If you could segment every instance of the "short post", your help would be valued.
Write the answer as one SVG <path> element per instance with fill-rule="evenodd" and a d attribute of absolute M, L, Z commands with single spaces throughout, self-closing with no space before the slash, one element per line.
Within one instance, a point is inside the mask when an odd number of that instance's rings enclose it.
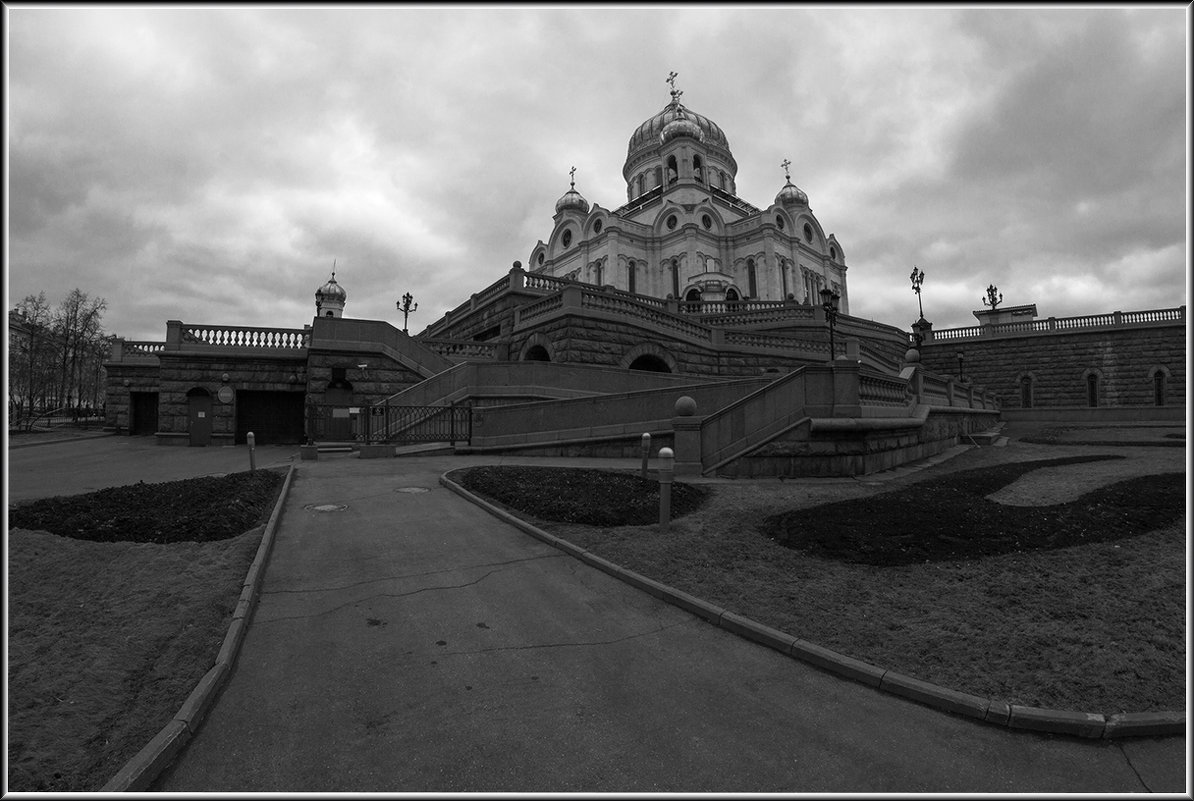
<path fill-rule="evenodd" d="M 650 448 L 651 436 L 649 433 L 643 433 L 641 439 L 641 476 L 644 480 L 648 478 L 648 461 Z"/>
<path fill-rule="evenodd" d="M 249 451 L 250 463 L 250 471 L 255 470 L 255 456 L 254 452 L 255 444 L 255 436 L 253 432 L 248 432 L 246 437 Z"/>
<path fill-rule="evenodd" d="M 659 472 L 660 498 L 660 529 L 666 532 L 670 519 L 671 495 L 671 489 L 673 474 L 674 454 L 672 449 L 664 447 L 658 453 L 662 463 Z"/>

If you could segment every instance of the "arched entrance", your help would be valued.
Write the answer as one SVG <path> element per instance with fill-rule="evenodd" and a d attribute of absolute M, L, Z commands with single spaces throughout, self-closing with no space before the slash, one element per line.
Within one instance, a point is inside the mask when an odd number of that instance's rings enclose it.
<path fill-rule="evenodd" d="M 636 370 L 654 372 L 668 373 L 672 372 L 667 363 L 659 357 L 651 354 L 645 354 L 636 358 L 629 366 L 629 370 Z"/>
<path fill-rule="evenodd" d="M 212 432 L 212 421 L 211 417 L 212 401 L 210 393 L 205 388 L 195 387 L 187 392 L 189 446 L 206 446 L 210 444 Z"/>

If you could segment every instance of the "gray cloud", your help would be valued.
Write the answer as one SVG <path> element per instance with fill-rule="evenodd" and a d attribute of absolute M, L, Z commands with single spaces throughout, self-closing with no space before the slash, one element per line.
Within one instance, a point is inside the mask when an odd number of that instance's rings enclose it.
<path fill-rule="evenodd" d="M 494 8 L 10 8 L 9 291 L 16 298 L 44 289 L 52 299 L 76 286 L 109 300 L 106 328 L 132 338 L 160 338 L 169 317 L 200 323 L 297 327 L 310 320 L 314 290 L 328 278 L 334 258 L 353 316 L 400 321 L 393 304 L 407 290 L 421 303 L 414 331 L 500 277 L 550 231 L 555 200 L 568 188 L 568 168 L 577 166 L 577 187 L 589 201 L 611 209 L 626 201 L 621 169 L 632 130 L 667 103 L 667 71 L 677 70 L 685 102 L 722 125 L 739 163 L 738 190 L 747 201 L 766 207 L 782 185 L 784 157 L 828 232 L 836 233 L 848 256 L 852 313 L 903 326 L 916 316 L 907 276 L 914 262 L 926 270 L 925 306 L 937 326 L 967 325 L 987 282 L 1055 316 L 1185 303 L 1185 17 L 1181 9 L 1033 9 L 638 7 Z"/>

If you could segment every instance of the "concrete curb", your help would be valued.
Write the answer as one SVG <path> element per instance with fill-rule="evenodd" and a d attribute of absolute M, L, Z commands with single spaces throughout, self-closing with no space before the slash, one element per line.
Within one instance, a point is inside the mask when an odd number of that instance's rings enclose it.
<path fill-rule="evenodd" d="M 280 494 L 266 526 L 255 557 L 246 575 L 233 617 L 214 665 L 200 680 L 169 723 L 100 789 L 103 793 L 143 792 L 174 760 L 195 733 L 230 677 L 260 591 L 265 566 L 275 538 L 282 511 L 297 467 L 291 464 L 286 475 Z"/>
<path fill-rule="evenodd" d="M 470 492 L 448 477 L 453 470 L 440 475 L 441 485 L 533 537 L 561 549 L 600 570 L 735 634 L 835 674 L 937 709 L 1005 727 L 1095 739 L 1149 736 L 1184 735 L 1186 731 L 1186 712 L 1123 713 L 1112 715 L 1025 707 L 949 689 L 872 665 L 766 626 L 624 568 L 534 526 Z"/>

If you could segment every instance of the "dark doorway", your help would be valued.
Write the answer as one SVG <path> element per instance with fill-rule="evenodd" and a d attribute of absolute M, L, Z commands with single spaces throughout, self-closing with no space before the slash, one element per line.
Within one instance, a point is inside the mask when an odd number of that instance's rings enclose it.
<path fill-rule="evenodd" d="M 159 394 L 155 392 L 131 392 L 130 397 L 130 410 L 129 435 L 154 435 L 158 429 L 158 408 Z"/>
<path fill-rule="evenodd" d="M 194 388 L 187 392 L 188 412 L 188 430 L 190 446 L 205 446 L 210 444 L 212 431 L 212 421 L 211 417 L 212 401 L 210 393 L 204 388 Z"/>
<path fill-rule="evenodd" d="M 635 370 L 666 373 L 670 373 L 671 371 L 666 362 L 657 356 L 651 355 L 642 355 L 637 358 L 629 365 L 629 369 Z"/>
<path fill-rule="evenodd" d="M 524 359 L 526 361 L 540 361 L 551 362 L 550 356 L 546 349 L 541 345 L 536 345 L 527 350 Z"/>
<path fill-rule="evenodd" d="M 301 444 L 304 440 L 304 392 L 272 391 L 237 391 L 236 396 L 236 419 L 235 444 L 247 443 L 247 432 L 253 432 L 255 444 Z"/>

